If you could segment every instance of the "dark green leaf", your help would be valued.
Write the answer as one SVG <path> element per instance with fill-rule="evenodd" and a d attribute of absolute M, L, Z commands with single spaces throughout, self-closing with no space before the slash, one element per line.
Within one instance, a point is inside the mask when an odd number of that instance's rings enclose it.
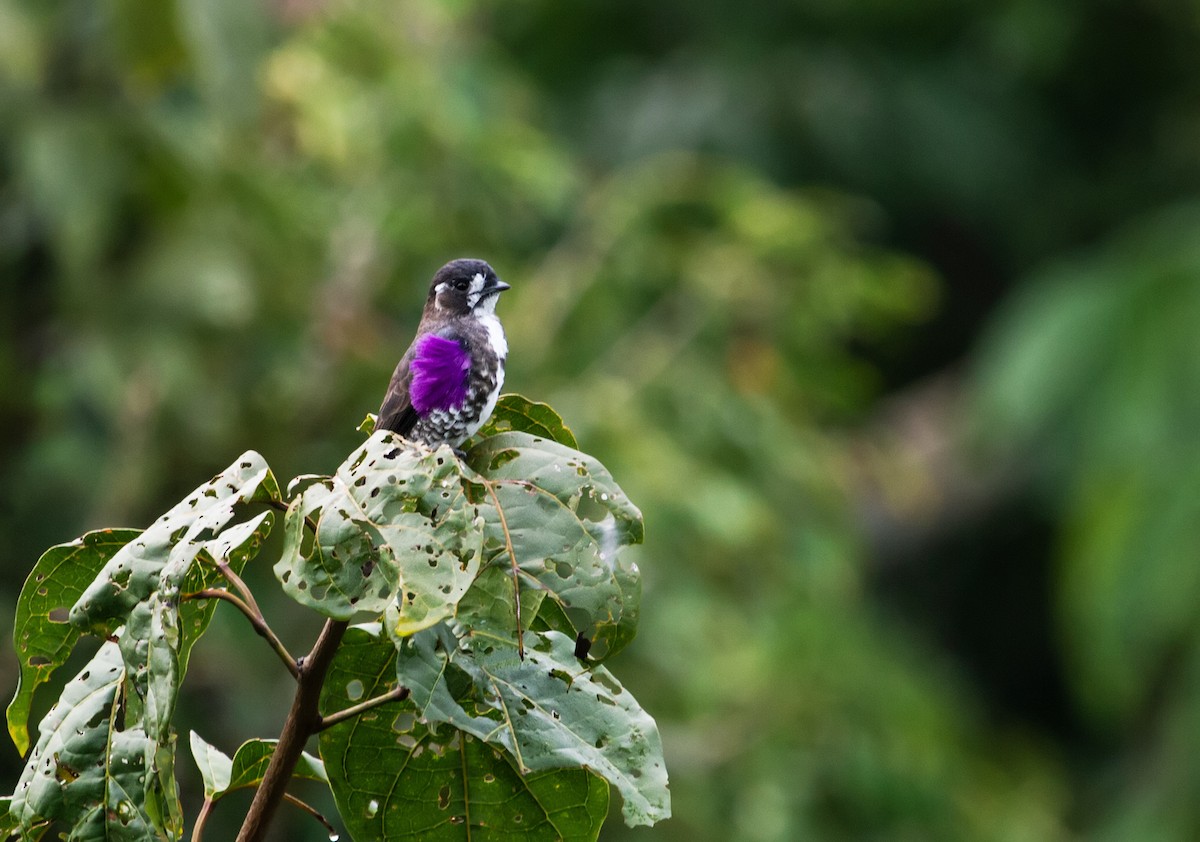
<path fill-rule="evenodd" d="M 483 539 L 483 519 L 465 491 L 461 464 L 448 447 L 430 451 L 383 432 L 374 434 L 331 476 L 308 485 L 290 505 L 286 521 L 286 546 L 274 570 L 288 595 L 327 616 L 345 620 L 361 610 L 377 615 L 389 608 L 395 634 L 410 634 L 450 616 L 479 569 Z M 306 530 L 309 522 L 317 524 L 315 542 Z"/>
<path fill-rule="evenodd" d="M 411 692 L 411 701 L 427 723 L 443 722 L 507 751 L 523 771 L 578 767 L 590 769 L 620 790 L 624 801 L 623 815 L 628 825 L 649 825 L 670 816 L 670 800 L 660 738 L 654 721 L 604 667 L 583 668 L 574 654 L 574 640 L 556 632 L 526 634 L 526 659 L 520 660 L 511 639 L 469 630 L 458 640 L 444 624 L 398 642 L 397 677 Z"/>
<path fill-rule="evenodd" d="M 469 840 L 473 842 L 578 840 L 584 842 L 595 839 L 608 810 L 608 784 L 584 769 L 565 769 L 521 775 L 504 754 L 446 725 L 435 731 L 418 721 L 411 704 L 398 702 L 387 704 L 321 733 L 321 752 L 329 766 L 331 783 L 342 816 L 351 835 L 361 842 L 380 840 Z M 323 694 L 323 707 L 327 714 L 383 693 L 395 686 L 395 650 L 377 626 L 350 628 L 332 665 Z"/>
<path fill-rule="evenodd" d="M 262 781 L 278 740 L 251 739 L 242 744 L 235 753 L 232 763 L 232 775 L 226 791 L 246 787 L 255 787 Z M 293 778 L 312 780 L 328 783 L 328 778 L 323 762 L 304 751 L 293 770 Z"/>
<path fill-rule="evenodd" d="M 14 621 L 14 638 L 20 669 L 16 691 L 7 711 L 8 732 L 22 756 L 29 748 L 28 725 L 29 712 L 36 688 L 50 678 L 53 673 L 69 656 L 82 632 L 67 622 L 69 609 L 110 559 L 120 548 L 140 534 L 140 529 L 107 529 L 90 532 L 70 543 L 52 547 L 43 554 L 27 578 L 17 603 Z"/>
<path fill-rule="evenodd" d="M 545 438 L 574 449 L 579 447 L 574 435 L 557 413 L 548 404 L 531 401 L 518 394 L 505 394 L 500 397 L 489 420 L 477 434 L 480 439 L 510 431 L 526 432 L 536 437 Z"/>

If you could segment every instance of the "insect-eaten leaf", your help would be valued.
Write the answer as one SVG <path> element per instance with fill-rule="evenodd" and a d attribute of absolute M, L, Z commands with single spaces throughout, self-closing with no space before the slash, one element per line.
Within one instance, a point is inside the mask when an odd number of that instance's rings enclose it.
<path fill-rule="evenodd" d="M 608 785 L 602 778 L 582 768 L 549 770 L 522 775 L 507 754 L 450 726 L 422 723 L 410 702 L 392 702 L 321 732 L 321 754 L 329 765 L 331 786 L 347 828 L 355 840 L 465 840 L 481 838 L 517 838 L 534 842 L 594 842 L 608 811 Z M 377 624 L 349 629 L 329 673 L 321 698 L 326 715 L 394 688 L 396 651 Z"/>
<path fill-rule="evenodd" d="M 659 733 L 655 722 L 603 666 L 584 668 L 575 656 L 575 640 L 555 631 L 526 634 L 526 658 L 521 660 L 510 640 L 468 630 L 459 638 L 444 624 L 398 642 L 397 679 L 412 692 L 410 698 L 419 716 L 432 727 L 442 722 L 507 752 L 521 772 L 584 767 L 606 779 L 622 794 L 624 819 L 630 826 L 652 824 L 670 816 L 670 801 Z"/>
<path fill-rule="evenodd" d="M 68 622 L 68 611 L 112 556 L 141 533 L 138 529 L 105 529 L 87 533 L 74 541 L 50 548 L 40 558 L 28 576 L 17 602 L 14 620 L 14 641 L 19 663 L 18 685 L 7 710 L 7 722 L 10 736 L 21 755 L 29 749 L 28 720 L 35 691 L 67 660 L 82 632 Z"/>
<path fill-rule="evenodd" d="M 157 745 L 139 727 L 120 729 L 120 711 L 126 675 L 118 644 L 106 641 L 85 668 L 67 684 L 59 700 L 39 725 L 39 738 L 29 758 L 12 799 L 11 812 L 22 832 L 35 836 L 46 821 L 62 822 L 69 827 L 72 840 L 154 840 L 179 838 L 182 826 L 167 826 L 162 818 L 168 811 L 157 771 Z"/>
<path fill-rule="evenodd" d="M 274 571 L 288 594 L 297 601 L 335 619 L 347 620 L 360 611 L 378 616 L 387 609 L 394 634 L 408 635 L 450 616 L 480 568 L 485 525 L 459 461 L 448 447 L 430 450 L 381 431 L 371 436 L 336 472 L 307 486 L 292 502 L 287 514 L 285 549 Z"/>
<path fill-rule="evenodd" d="M 470 466 L 490 482 L 496 501 L 488 499 L 482 508 L 487 519 L 487 557 L 508 565 L 505 526 L 523 577 L 529 586 L 544 592 L 548 604 L 539 615 L 545 626 L 575 638 L 581 633 L 597 644 L 592 657 L 601 661 L 623 648 L 634 638 L 641 595 L 640 574 L 635 565 L 620 557 L 620 549 L 643 540 L 642 516 L 600 462 L 566 446 L 522 432 L 506 432 L 484 439 L 467 453 Z M 504 516 L 502 521 L 494 503 L 498 502 Z"/>
<path fill-rule="evenodd" d="M 278 484 L 260 454 L 249 450 L 223 472 L 199 487 L 113 556 L 71 609 L 70 620 L 76 626 L 103 636 L 124 623 L 135 606 L 146 601 L 158 587 L 160 574 L 169 561 L 178 569 L 187 569 L 202 551 L 211 550 L 214 557 L 222 554 L 220 534 L 233 519 L 240 504 L 280 499 Z"/>

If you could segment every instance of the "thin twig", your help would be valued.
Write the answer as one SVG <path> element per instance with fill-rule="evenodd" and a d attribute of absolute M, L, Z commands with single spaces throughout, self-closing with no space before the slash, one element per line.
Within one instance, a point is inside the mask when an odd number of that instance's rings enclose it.
<path fill-rule="evenodd" d="M 339 836 L 338 832 L 332 824 L 317 810 L 300 799 L 290 794 L 285 792 L 282 797 L 290 803 L 306 812 L 323 825 L 327 829 L 330 840 L 336 840 Z"/>
<path fill-rule="evenodd" d="M 226 590 L 215 587 L 181 595 L 183 600 L 216 599 L 228 602 L 236 607 L 248 620 L 259 635 L 264 638 L 279 657 L 294 678 L 299 678 L 299 669 L 296 661 L 266 622 L 262 615 L 236 595 Z"/>
<path fill-rule="evenodd" d="M 317 729 L 322 731 L 374 708 L 392 701 L 399 701 L 408 698 L 410 691 L 408 687 L 398 686 L 388 692 L 352 706 L 323 717 Z"/>
<path fill-rule="evenodd" d="M 518 654 L 521 661 L 525 659 L 520 599 L 519 568 L 505 514 L 491 481 L 486 478 L 482 478 L 497 510 L 505 540 L 506 548 L 511 561 L 513 580 L 514 602 Z"/>
<path fill-rule="evenodd" d="M 219 560 L 216 564 L 222 575 L 229 581 L 242 597 L 245 602 L 258 617 L 262 619 L 263 615 L 250 589 L 241 578 L 230 566 L 226 560 Z"/>

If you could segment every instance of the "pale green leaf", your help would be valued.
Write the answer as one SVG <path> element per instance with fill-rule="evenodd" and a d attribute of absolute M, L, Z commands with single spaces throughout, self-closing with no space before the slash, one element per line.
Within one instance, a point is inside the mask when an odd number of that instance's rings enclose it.
<path fill-rule="evenodd" d="M 624 820 L 631 826 L 652 824 L 670 816 L 670 800 L 660 738 L 654 721 L 602 665 L 588 669 L 574 656 L 574 641 L 558 632 L 526 633 L 526 657 L 522 661 L 510 639 L 465 629 L 461 640 L 444 625 L 398 641 L 397 677 L 411 692 L 411 701 L 427 723 L 443 722 L 507 751 L 522 772 L 576 767 L 589 769 L 615 786 L 622 795 Z"/>
<path fill-rule="evenodd" d="M 39 724 L 39 737 L 20 779 L 12 800 L 12 813 L 23 831 L 31 830 L 46 821 L 62 822 L 71 828 L 71 839 L 86 842 L 138 840 L 144 842 L 168 838 L 154 824 L 149 811 L 160 808 L 162 793 L 156 793 L 157 778 L 146 765 L 153 760 L 155 745 L 140 728 L 117 730 L 126 671 L 116 642 L 105 642 L 84 669 L 67 684 L 57 704 Z"/>
<path fill-rule="evenodd" d="M 120 549 L 107 563 L 101 573 L 71 609 L 70 620 L 78 627 L 106 635 L 114 624 L 122 624 L 136 605 L 146 601 L 158 586 L 160 573 L 169 561 L 183 568 L 198 556 L 233 519 L 239 504 L 279 499 L 278 485 L 262 457 L 249 450 L 226 470 L 198 488 L 156 521 L 139 536 Z"/>
<path fill-rule="evenodd" d="M 553 619 L 547 613 L 546 623 L 573 637 L 580 632 L 599 643 L 593 654 L 602 659 L 622 649 L 635 635 L 641 594 L 640 575 L 635 565 L 620 558 L 620 549 L 643 539 L 641 514 L 598 461 L 574 449 L 522 432 L 509 432 L 486 438 L 467 453 L 470 466 L 489 480 L 502 509 L 519 567 L 531 581 L 526 586 L 542 590 L 558 606 Z M 492 558 L 509 565 L 502 525 L 493 505 L 482 507 L 487 519 L 487 548 Z M 569 626 L 562 627 L 561 618 L 569 618 Z"/>
<path fill-rule="evenodd" d="M 478 508 L 468 497 L 462 467 L 448 447 L 432 451 L 382 432 L 374 434 L 341 465 L 335 475 L 308 485 L 291 504 L 286 518 L 286 546 L 274 570 L 289 596 L 327 616 L 345 620 L 360 611 L 378 615 L 389 608 L 394 633 L 408 635 L 450 616 L 479 569 L 483 539 L 483 521 Z M 308 523 L 316 523 L 315 542 L 307 532 Z"/>
<path fill-rule="evenodd" d="M 202 739 L 195 731 L 190 731 L 189 738 L 191 752 L 202 778 L 205 798 L 214 801 L 217 794 L 228 790 L 231 777 L 233 761 L 221 751 Z"/>

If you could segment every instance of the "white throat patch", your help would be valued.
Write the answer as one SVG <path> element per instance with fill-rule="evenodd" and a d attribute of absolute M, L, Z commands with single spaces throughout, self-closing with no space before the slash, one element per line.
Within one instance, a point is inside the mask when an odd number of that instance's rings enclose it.
<path fill-rule="evenodd" d="M 471 309 L 475 309 L 480 302 L 480 297 L 485 283 L 485 279 L 482 273 L 476 273 L 471 280 L 467 296 L 467 301 L 468 305 Z"/>

